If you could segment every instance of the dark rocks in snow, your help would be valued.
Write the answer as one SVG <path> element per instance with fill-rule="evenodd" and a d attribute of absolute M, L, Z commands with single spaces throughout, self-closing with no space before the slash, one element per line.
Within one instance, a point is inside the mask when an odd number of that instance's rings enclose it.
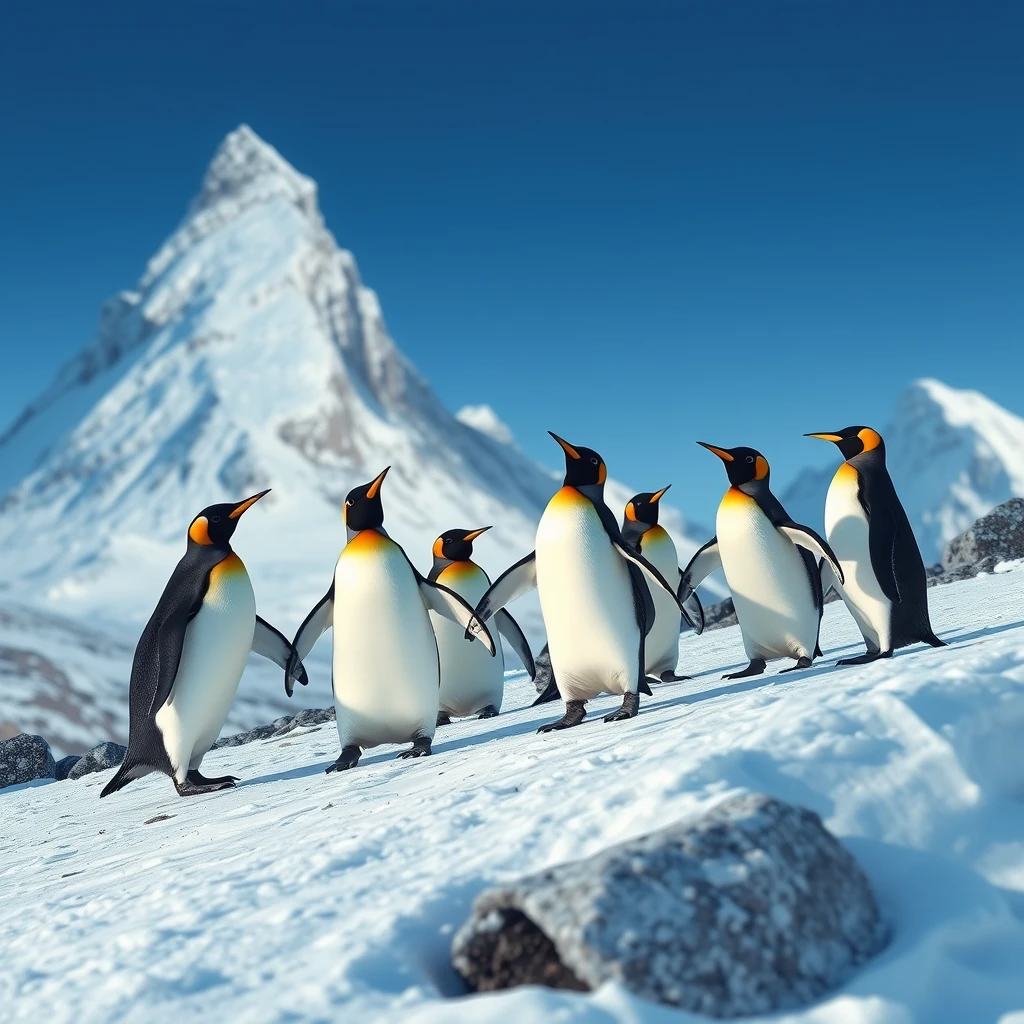
<path fill-rule="evenodd" d="M 245 732 L 218 739 L 213 745 L 213 749 L 243 745 L 255 741 L 283 736 L 298 728 L 311 728 L 329 722 L 335 722 L 335 707 L 324 709 L 306 709 L 294 716 L 282 716 L 269 725 L 259 726 Z"/>
<path fill-rule="evenodd" d="M 59 781 L 65 781 L 69 776 L 69 774 L 81 758 L 81 755 L 69 755 L 56 762 L 55 773 L 55 778 Z"/>
<path fill-rule="evenodd" d="M 11 738 L 0 741 L 0 789 L 10 786 L 22 784 L 39 779 L 56 779 L 56 763 L 46 740 L 41 736 L 21 733 Z"/>
<path fill-rule="evenodd" d="M 733 602 L 731 598 L 727 598 L 719 602 L 705 607 L 705 630 L 722 628 L 737 624 L 738 620 L 735 611 Z"/>
<path fill-rule="evenodd" d="M 1024 499 L 1015 497 L 1000 505 L 978 520 L 969 528 L 947 544 L 943 554 L 942 566 L 945 574 L 975 570 L 968 575 L 977 575 L 981 572 L 990 572 L 1000 562 L 1024 558 Z M 967 578 L 962 575 L 957 578 Z"/>
<path fill-rule="evenodd" d="M 884 935 L 871 885 L 849 852 L 825 829 L 817 815 L 758 793 L 730 798 L 705 815 L 613 847 L 601 853 L 481 893 L 453 942 L 452 963 L 473 990 L 490 990 L 523 984 L 592 989 L 612 979 L 644 998 L 721 1019 L 806 1006 L 845 981 L 853 970 L 881 948 Z"/>
<path fill-rule="evenodd" d="M 116 767 L 122 763 L 126 752 L 126 746 L 109 741 L 100 744 L 85 753 L 70 770 L 67 776 L 68 780 L 77 780 L 87 775 Z"/>

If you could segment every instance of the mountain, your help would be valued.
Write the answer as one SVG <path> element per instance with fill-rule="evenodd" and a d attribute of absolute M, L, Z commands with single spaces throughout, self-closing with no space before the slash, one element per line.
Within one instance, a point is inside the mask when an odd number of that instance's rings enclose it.
<path fill-rule="evenodd" d="M 317 209 L 317 186 L 244 125 L 223 139 L 181 224 L 149 262 L 137 286 L 105 303 L 94 342 L 60 371 L 52 385 L 26 408 L 0 438 L 0 600 L 17 616 L 32 610 L 133 642 L 184 547 L 185 526 L 203 506 L 271 487 L 273 492 L 242 519 L 234 543 L 252 575 L 260 613 L 290 634 L 327 587 L 344 534 L 340 510 L 346 491 L 392 464 L 383 492 L 388 530 L 425 569 L 434 537 L 445 528 L 496 526 L 478 545 L 479 558 L 493 574 L 531 550 L 537 518 L 559 481 L 524 455 L 494 410 L 472 405 L 453 417 L 389 336 L 376 294 L 362 283 L 353 254 L 339 248 Z M 705 538 L 703 530 L 690 531 L 677 510 L 665 515 L 684 560 Z M 266 720 L 266 699 L 252 703 L 244 680 L 233 722 L 237 727 Z M 94 694 L 116 722 L 125 723 L 129 650 L 118 698 Z M 25 642 L 39 657 L 50 657 L 50 630 L 26 631 Z M 10 679 L 0 691 L 0 723 L 18 713 Z M 632 491 L 610 482 L 609 502 L 621 509 Z M 523 626 L 539 641 L 539 622 L 527 606 Z M 309 700 L 321 706 L 329 699 L 323 685 Z"/>
<path fill-rule="evenodd" d="M 883 431 L 889 470 L 912 524 L 926 562 L 939 562 L 944 545 L 984 514 L 1011 497 L 1024 495 L 1024 421 L 976 391 L 955 389 L 934 379 L 922 379 L 911 384 L 901 395 L 893 415 Z M 838 451 L 832 467 L 806 470 L 783 492 L 781 499 L 793 517 L 819 529 L 822 525 L 825 495 L 838 462 Z"/>

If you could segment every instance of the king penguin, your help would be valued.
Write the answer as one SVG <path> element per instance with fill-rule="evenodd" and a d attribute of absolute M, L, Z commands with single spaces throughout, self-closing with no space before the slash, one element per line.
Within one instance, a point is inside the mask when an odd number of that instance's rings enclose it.
<path fill-rule="evenodd" d="M 863 635 L 867 651 L 860 656 L 841 660 L 838 664 L 861 664 L 892 656 L 893 650 L 920 641 L 935 647 L 946 646 L 932 631 L 928 609 L 926 575 L 923 560 L 906 513 L 898 497 L 886 466 L 884 441 L 878 432 L 866 426 L 851 426 L 833 433 L 813 433 L 807 435 L 836 443 L 846 461 L 838 468 L 827 493 L 825 509 L 826 535 L 838 558 L 846 579 L 834 580 L 827 564 L 822 566 L 822 579 L 825 591 L 835 584 Z"/>
<path fill-rule="evenodd" d="M 451 716 L 463 717 L 475 714 L 482 719 L 496 716 L 501 709 L 504 687 L 504 658 L 500 645 L 493 659 L 481 644 L 466 644 L 463 630 L 446 617 L 431 610 L 430 616 L 437 642 L 440 665 L 440 709 L 437 719 L 438 726 L 450 724 Z M 474 540 L 491 528 L 484 527 L 476 530 L 453 529 L 439 535 L 432 548 L 433 562 L 428 579 L 446 586 L 461 597 L 473 608 L 484 595 L 491 582 L 486 572 L 472 560 Z M 518 624 L 505 609 L 495 613 L 494 623 L 523 663 L 532 680 L 535 675 L 534 661 L 527 641 Z"/>
<path fill-rule="evenodd" d="M 648 560 L 674 588 L 678 588 L 682 575 L 675 545 L 670 535 L 659 523 L 659 503 L 671 484 L 656 492 L 644 492 L 637 494 L 626 504 L 621 531 L 623 538 Z M 682 618 L 675 598 L 670 596 L 658 585 L 650 589 L 655 609 L 655 620 L 645 642 L 647 675 L 663 682 L 681 681 L 690 677 L 676 674 L 679 652 L 679 640 Z M 698 623 L 698 632 L 703 628 L 703 610 L 695 591 L 689 598 L 687 609 L 691 619 Z"/>
<path fill-rule="evenodd" d="M 348 540 L 339 557 L 331 587 L 306 618 L 294 638 L 295 659 L 302 660 L 325 630 L 333 626 L 333 688 L 341 753 L 327 773 L 355 768 L 364 748 L 386 743 L 413 742 L 398 758 L 429 756 L 439 709 L 439 656 L 429 614 L 430 610 L 453 620 L 471 637 L 482 643 L 492 658 L 496 652 L 490 633 L 462 598 L 442 584 L 422 577 L 402 549 L 385 531 L 380 489 L 390 466 L 369 483 L 350 490 L 343 508 Z M 286 669 L 286 691 L 293 686 L 292 669 Z"/>
<path fill-rule="evenodd" d="M 734 679 L 763 674 L 768 659 L 795 658 L 797 664 L 784 671 L 808 668 L 819 653 L 818 642 L 823 600 L 818 558 L 825 558 L 841 580 L 843 573 L 829 545 L 814 531 L 793 521 L 770 489 L 770 467 L 763 454 L 749 447 L 726 449 L 697 442 L 724 461 L 730 483 L 717 511 L 716 536 L 696 552 L 684 572 L 680 590 L 685 597 L 715 569 L 722 567 L 730 588 L 749 666 L 724 678 Z"/>
<path fill-rule="evenodd" d="M 600 455 L 589 448 L 574 446 L 551 432 L 564 451 L 566 470 L 563 487 L 549 501 L 538 525 L 536 549 L 503 573 L 486 593 L 477 608 L 477 616 L 486 621 L 507 603 L 537 587 L 545 626 L 555 684 L 566 706 L 563 719 L 541 726 L 540 733 L 568 728 L 583 721 L 586 701 L 603 693 L 622 694 L 622 707 L 604 717 L 607 723 L 637 716 L 640 692 L 651 693 L 646 677 L 645 639 L 654 621 L 654 607 L 644 574 L 675 599 L 673 588 L 645 557 L 623 539 L 616 520 L 603 498 L 608 469 Z"/>
<path fill-rule="evenodd" d="M 129 743 L 121 766 L 100 794 L 103 798 L 144 775 L 160 771 L 171 777 L 181 797 L 232 787 L 237 780 L 234 776 L 207 778 L 198 771 L 202 760 L 218 736 L 226 720 L 250 650 L 285 668 L 291 664 L 295 676 L 305 685 L 306 673 L 285 636 L 256 614 L 254 592 L 244 565 L 229 543 L 242 514 L 269 491 L 263 491 L 241 502 L 212 505 L 204 509 L 189 525 L 186 553 L 176 566 L 140 638 L 133 661 L 129 697 L 130 720 Z"/>

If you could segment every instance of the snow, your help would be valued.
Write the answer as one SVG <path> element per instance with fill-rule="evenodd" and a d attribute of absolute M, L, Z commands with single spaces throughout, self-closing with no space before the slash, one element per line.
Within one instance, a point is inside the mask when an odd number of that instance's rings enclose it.
<path fill-rule="evenodd" d="M 889 947 L 837 992 L 803 1011 L 769 1018 L 794 1024 L 956 1024 L 979 1021 L 1020 1024 L 1024 1010 L 1024 780 L 1024 568 L 929 590 L 935 626 L 949 649 L 910 648 L 874 665 L 836 670 L 829 663 L 858 649 L 858 635 L 842 604 L 826 606 L 822 637 L 827 658 L 808 671 L 728 682 L 721 675 L 746 662 L 736 627 L 681 638 L 681 667 L 695 678 L 658 687 L 633 721 L 608 725 L 599 720 L 616 698 L 595 701 L 583 726 L 565 733 L 537 736 L 536 726 L 558 713 L 551 705 L 531 710 L 532 687 L 521 673 L 508 675 L 507 714 L 438 730 L 433 758 L 396 762 L 394 748 L 377 748 L 350 774 L 323 774 L 339 751 L 332 727 L 210 753 L 203 770 L 243 776 L 237 790 L 180 801 L 165 777 L 147 777 L 102 803 L 97 798 L 108 772 L 74 782 L 30 785 L 0 792 L 0 932 L 5 938 L 0 1004 L 11 1021 L 325 1020 L 406 1021 L 415 1024 L 533 1020 L 674 1024 L 698 1018 L 646 1004 L 615 985 L 587 995 L 533 989 L 464 997 L 447 961 L 450 939 L 480 889 L 587 854 L 694 813 L 739 790 L 758 790 L 813 809 L 849 847 L 871 877 L 893 934 Z M 329 673 L 321 664 L 309 685 L 321 704 L 328 703 Z"/>
<path fill-rule="evenodd" d="M 1024 421 L 976 391 L 955 389 L 935 379 L 921 379 L 911 384 L 901 396 L 891 419 L 883 431 L 888 466 L 927 563 L 940 562 L 944 545 L 996 506 L 1015 496 L 1024 496 Z M 821 470 L 804 470 L 780 496 L 789 513 L 797 520 L 820 530 L 826 492 L 841 456 L 833 449 L 833 465 Z M 836 429 L 847 424 L 831 424 Z"/>

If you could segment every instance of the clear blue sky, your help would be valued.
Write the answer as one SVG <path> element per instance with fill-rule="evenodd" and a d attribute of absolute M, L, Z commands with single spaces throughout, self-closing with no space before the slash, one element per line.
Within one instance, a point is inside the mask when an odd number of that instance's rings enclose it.
<path fill-rule="evenodd" d="M 492 403 L 528 451 L 552 466 L 560 462 L 546 428 L 603 451 L 614 475 L 648 489 L 674 481 L 673 499 L 708 523 L 725 482 L 719 464 L 692 441 L 759 446 L 770 457 L 779 489 L 803 465 L 829 456 L 801 433 L 861 421 L 883 425 L 903 384 L 924 373 L 979 390 L 1023 414 L 1024 221 L 1024 5 L 809 2 L 517 3 L 427 2 L 6 5 L 0 26 L 0 420 L 7 422 L 91 336 L 102 299 L 137 280 L 147 259 L 177 222 L 221 136 L 244 120 L 318 183 L 327 223 L 379 293 L 392 334 L 449 405 Z"/>

